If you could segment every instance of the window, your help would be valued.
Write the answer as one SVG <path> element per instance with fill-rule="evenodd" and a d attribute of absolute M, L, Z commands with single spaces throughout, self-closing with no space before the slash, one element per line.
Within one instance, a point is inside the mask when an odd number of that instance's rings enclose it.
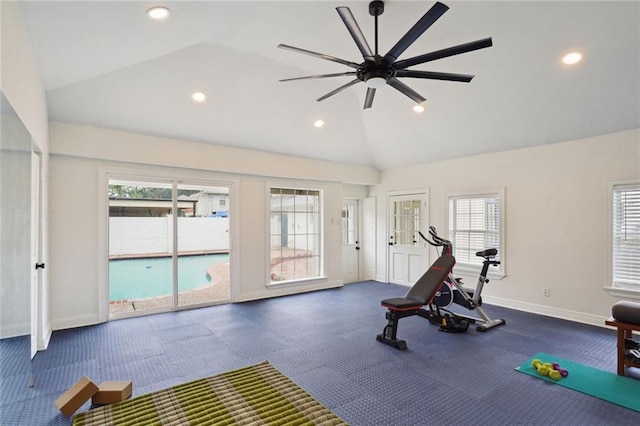
<path fill-rule="evenodd" d="M 458 265 L 481 265 L 484 258 L 476 256 L 476 252 L 491 248 L 499 249 L 496 259 L 504 258 L 503 248 L 503 203 L 504 195 L 503 190 L 491 193 L 475 194 L 465 194 L 449 196 L 448 213 L 449 238 L 453 245 L 453 254 Z M 499 268 L 500 272 L 504 271 L 502 262 Z"/>
<path fill-rule="evenodd" d="M 418 232 L 421 228 L 420 224 L 422 215 L 422 200 L 418 199 L 412 199 L 416 196 L 409 196 L 409 199 L 392 200 L 393 228 L 393 243 L 397 245 L 411 246 L 420 247 L 420 240 Z"/>
<path fill-rule="evenodd" d="M 640 290 L 640 182 L 613 186 L 613 256 L 613 288 Z"/>
<path fill-rule="evenodd" d="M 219 206 L 226 206 L 226 199 L 222 198 L 220 198 L 219 201 Z"/>
<path fill-rule="evenodd" d="M 280 188 L 272 187 L 270 191 L 270 284 L 286 281 L 294 281 L 320 277 L 322 273 L 320 216 L 321 194 L 320 190 Z"/>
<path fill-rule="evenodd" d="M 357 244 L 357 219 L 356 215 L 357 207 L 357 201 L 350 200 L 343 203 L 342 208 L 341 224 L 342 236 L 342 245 L 350 245 Z"/>

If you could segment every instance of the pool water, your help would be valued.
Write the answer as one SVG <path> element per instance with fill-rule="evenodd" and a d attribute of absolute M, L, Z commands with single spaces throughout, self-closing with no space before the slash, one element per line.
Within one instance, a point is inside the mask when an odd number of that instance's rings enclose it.
<path fill-rule="evenodd" d="M 118 259 L 109 261 L 109 301 L 147 298 L 168 295 L 172 294 L 172 257 L 154 258 Z M 229 262 L 229 254 L 214 254 L 212 255 L 182 256 L 178 258 L 178 288 L 180 292 L 200 287 L 209 284 L 210 280 L 206 272 L 206 268 L 216 263 Z"/>

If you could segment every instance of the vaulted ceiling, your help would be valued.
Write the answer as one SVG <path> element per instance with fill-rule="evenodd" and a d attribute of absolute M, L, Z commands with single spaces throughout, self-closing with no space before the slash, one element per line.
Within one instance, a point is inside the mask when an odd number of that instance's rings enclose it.
<path fill-rule="evenodd" d="M 414 69 L 476 75 L 470 83 L 405 78 L 401 80 L 427 99 L 424 113 L 413 112 L 414 101 L 388 85 L 378 90 L 372 108 L 363 110 L 366 86 L 361 82 L 318 103 L 316 99 L 351 80 L 353 76 L 281 82 L 285 78 L 353 70 L 344 65 L 277 48 L 282 43 L 359 63 L 363 57 L 336 11 L 336 6 L 348 6 L 373 47 L 374 21 L 366 1 L 337 2 L 317 1 L 181 1 L 177 2 L 93 1 L 22 1 L 20 5 L 46 87 L 50 120 L 68 122 L 374 167 L 380 170 L 406 165 L 571 140 L 640 127 L 640 2 L 443 1 L 451 8 L 402 55 L 401 59 L 492 36 L 492 47 L 415 66 Z M 388 51 L 435 2 L 429 1 L 387 1 L 379 22 L 379 43 L 381 55 Z M 144 12 L 158 4 L 170 8 L 170 17 L 161 23 L 150 20 Z M 581 52 L 584 60 L 570 67 L 560 62 L 563 55 L 572 51 Z M 195 103 L 190 95 L 198 90 L 208 96 L 204 103 Z M 319 129 L 312 124 L 319 118 L 326 123 Z"/>

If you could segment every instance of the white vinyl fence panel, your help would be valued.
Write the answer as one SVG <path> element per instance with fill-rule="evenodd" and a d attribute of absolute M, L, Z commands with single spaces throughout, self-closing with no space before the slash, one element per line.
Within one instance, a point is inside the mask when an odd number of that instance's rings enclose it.
<path fill-rule="evenodd" d="M 110 217 L 109 222 L 109 256 L 115 256 L 145 254 L 171 253 L 173 245 L 172 217 Z M 178 222 L 178 251 L 229 251 L 229 219 L 217 217 L 179 217 Z"/>

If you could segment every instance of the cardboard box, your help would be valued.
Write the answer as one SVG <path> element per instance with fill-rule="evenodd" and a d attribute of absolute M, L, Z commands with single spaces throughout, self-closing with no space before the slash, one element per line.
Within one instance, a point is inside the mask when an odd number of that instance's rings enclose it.
<path fill-rule="evenodd" d="M 85 376 L 84 376 L 72 386 L 57 399 L 56 399 L 55 404 L 64 415 L 71 416 L 76 411 L 98 391 L 98 386 Z"/>
<path fill-rule="evenodd" d="M 92 404 L 97 405 L 111 404 L 113 403 L 122 401 L 130 397 L 132 393 L 132 381 L 105 381 L 100 384 L 97 392 L 92 396 Z"/>

